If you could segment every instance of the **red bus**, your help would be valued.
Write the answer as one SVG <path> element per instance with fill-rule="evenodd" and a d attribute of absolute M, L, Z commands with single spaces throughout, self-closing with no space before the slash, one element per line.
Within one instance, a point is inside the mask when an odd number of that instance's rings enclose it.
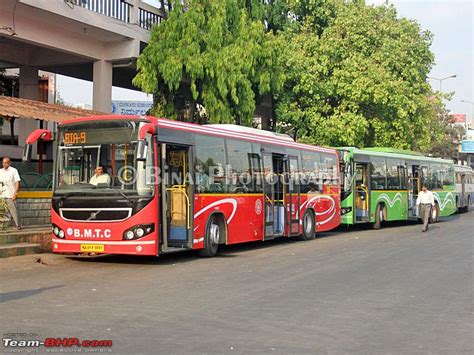
<path fill-rule="evenodd" d="M 52 207 L 51 212 L 53 253 L 88 253 L 156 255 L 183 250 L 198 249 L 203 257 L 216 255 L 218 245 L 267 240 L 279 237 L 298 237 L 305 240 L 314 239 L 315 233 L 329 230 L 338 226 L 340 222 L 339 160 L 336 150 L 297 143 L 288 136 L 234 125 L 199 125 L 149 117 L 122 116 L 110 115 L 68 120 L 59 124 L 56 140 L 57 152 L 54 169 Z M 33 132 L 27 139 L 24 159 L 29 159 L 32 144 L 39 140 L 53 140 L 53 133 L 41 129 Z"/>

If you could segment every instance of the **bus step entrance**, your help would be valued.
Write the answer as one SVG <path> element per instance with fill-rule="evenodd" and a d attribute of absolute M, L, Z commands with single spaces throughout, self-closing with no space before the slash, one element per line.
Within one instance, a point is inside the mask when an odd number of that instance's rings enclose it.
<path fill-rule="evenodd" d="M 181 252 L 183 251 L 188 250 L 190 249 L 186 246 L 182 247 L 176 247 L 168 246 L 166 254 L 167 253 Z"/>

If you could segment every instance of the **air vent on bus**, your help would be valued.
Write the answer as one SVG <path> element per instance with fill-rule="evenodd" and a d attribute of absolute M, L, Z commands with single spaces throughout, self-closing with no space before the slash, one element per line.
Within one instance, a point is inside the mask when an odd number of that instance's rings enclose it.
<path fill-rule="evenodd" d="M 71 221 L 95 222 L 102 221 L 121 221 L 126 219 L 130 217 L 132 212 L 132 208 L 63 208 L 59 210 L 61 216 L 64 220 Z"/>

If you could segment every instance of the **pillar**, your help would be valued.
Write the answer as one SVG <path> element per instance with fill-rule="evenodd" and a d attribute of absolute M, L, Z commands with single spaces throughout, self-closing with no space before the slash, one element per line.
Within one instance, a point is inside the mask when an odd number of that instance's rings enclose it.
<path fill-rule="evenodd" d="M 112 74 L 113 70 L 112 63 L 103 60 L 99 60 L 94 62 L 93 67 L 93 110 L 100 111 L 106 113 L 111 113 L 112 95 Z"/>
<path fill-rule="evenodd" d="M 27 66 L 21 66 L 19 73 L 19 96 L 20 98 L 38 101 L 39 97 L 39 85 L 38 68 Z M 20 147 L 24 147 L 27 136 L 34 130 L 38 128 L 38 122 L 34 119 L 18 119 L 18 126 L 18 144 Z M 36 145 L 34 145 L 32 153 L 33 160 L 37 158 L 37 154 Z"/>

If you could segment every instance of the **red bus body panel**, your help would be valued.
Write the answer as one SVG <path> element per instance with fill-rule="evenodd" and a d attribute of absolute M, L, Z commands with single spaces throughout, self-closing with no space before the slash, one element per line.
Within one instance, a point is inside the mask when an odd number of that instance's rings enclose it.
<path fill-rule="evenodd" d="M 51 214 L 51 223 L 65 231 L 65 239 L 52 235 L 52 251 L 56 253 L 81 253 L 81 244 L 95 244 L 104 245 L 105 254 L 159 255 L 159 217 L 161 213 L 158 208 L 159 202 L 158 185 L 154 198 L 140 211 L 123 221 L 89 222 L 66 221 L 52 209 Z M 226 244 L 233 244 L 264 240 L 264 193 L 235 194 L 229 193 L 216 194 L 195 193 L 193 200 L 194 204 L 193 239 L 193 249 L 203 249 L 206 224 L 212 213 L 223 213 L 227 224 L 227 237 Z M 307 208 L 313 208 L 316 218 L 315 232 L 325 232 L 340 225 L 340 186 L 336 185 L 324 185 L 321 193 L 303 193 L 299 195 L 299 207 L 298 203 L 298 194 L 294 193 L 285 197 L 286 220 L 292 219 L 300 221 L 292 225 L 293 231 L 289 231 L 289 222 L 286 227 L 285 236 L 302 234 L 302 218 Z M 158 138 L 159 136 L 159 127 L 163 127 L 203 134 L 214 135 L 270 144 L 296 149 L 302 149 L 333 154 L 339 167 L 338 153 L 333 149 L 316 147 L 283 139 L 279 141 L 274 138 L 262 135 L 252 135 L 240 132 L 231 132 L 227 130 L 152 117 L 142 117 L 109 115 L 74 119 L 63 122 L 59 125 L 98 120 L 116 120 L 120 119 L 145 120 L 158 125 Z M 154 232 L 136 240 L 123 240 L 123 232 L 136 225 L 155 223 Z M 91 233 L 95 236 L 86 238 Z"/>

